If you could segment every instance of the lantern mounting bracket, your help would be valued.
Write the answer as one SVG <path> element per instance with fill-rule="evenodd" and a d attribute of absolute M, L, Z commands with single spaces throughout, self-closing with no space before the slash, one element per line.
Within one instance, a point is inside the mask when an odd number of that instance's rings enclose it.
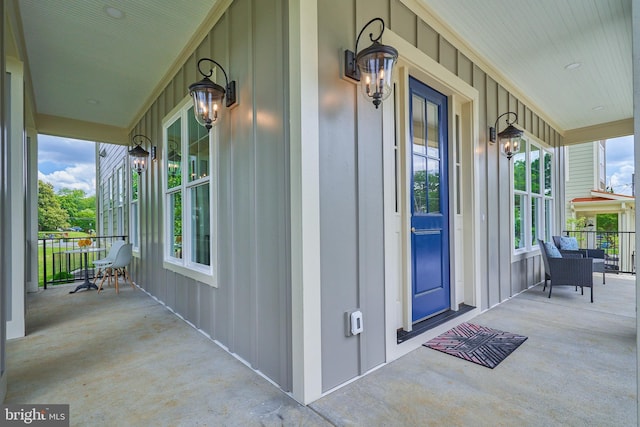
<path fill-rule="evenodd" d="M 199 59 L 197 66 L 199 73 L 207 79 L 213 75 L 213 67 L 210 67 L 208 73 L 203 72 L 201 67 L 201 63 L 205 61 L 210 62 L 214 64 L 222 71 L 225 78 L 225 86 L 226 106 L 230 107 L 237 103 L 236 96 L 236 81 L 229 82 L 227 74 L 223 67 L 216 61 L 210 58 L 205 58 Z"/>
<path fill-rule="evenodd" d="M 356 40 L 355 51 L 345 50 L 344 57 L 344 75 L 356 81 L 360 82 L 360 71 L 356 63 L 359 40 L 364 31 L 368 26 L 377 21 L 381 22 L 381 28 L 378 37 L 374 38 L 373 33 L 369 33 L 370 40 L 374 43 L 379 43 L 385 29 L 384 19 L 378 17 L 370 20 L 361 30 Z"/>

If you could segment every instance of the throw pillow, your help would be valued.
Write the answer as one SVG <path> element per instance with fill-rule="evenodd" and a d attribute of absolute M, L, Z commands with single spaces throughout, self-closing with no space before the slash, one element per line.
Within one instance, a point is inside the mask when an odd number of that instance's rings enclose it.
<path fill-rule="evenodd" d="M 562 256 L 560 252 L 556 246 L 552 243 L 550 242 L 546 242 L 544 243 L 546 251 L 548 257 L 553 258 L 561 258 Z"/>
<path fill-rule="evenodd" d="M 578 244 L 576 238 L 574 237 L 570 237 L 562 236 L 564 237 L 560 237 L 560 249 L 563 250 L 579 250 Z"/>

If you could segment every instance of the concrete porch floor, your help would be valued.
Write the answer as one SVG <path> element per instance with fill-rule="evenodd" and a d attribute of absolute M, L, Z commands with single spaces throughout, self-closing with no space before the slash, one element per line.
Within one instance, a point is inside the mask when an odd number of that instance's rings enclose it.
<path fill-rule="evenodd" d="M 595 304 L 589 303 L 588 289 L 583 296 L 569 287 L 556 288 L 550 300 L 539 285 L 472 319 L 474 323 L 527 336 L 528 340 L 493 370 L 423 347 L 304 407 L 289 397 L 140 290 L 123 285 L 119 296 L 110 287 L 99 295 L 92 291 L 68 295 L 71 286 L 62 286 L 28 295 L 28 337 L 7 342 L 8 391 L 5 403 L 70 404 L 70 418 L 72 426 L 327 426 L 637 426 L 635 276 L 607 276 L 607 285 L 601 285 L 601 274 L 595 275 Z"/>

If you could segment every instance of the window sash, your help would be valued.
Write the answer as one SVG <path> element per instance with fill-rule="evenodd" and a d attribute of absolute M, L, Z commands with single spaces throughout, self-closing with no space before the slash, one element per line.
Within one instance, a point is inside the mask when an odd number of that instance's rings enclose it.
<path fill-rule="evenodd" d="M 165 218 L 165 262 L 213 277 L 215 263 L 215 195 L 211 175 L 216 176 L 214 145 L 210 139 L 215 131 L 208 132 L 196 122 L 190 102 L 187 102 L 166 121 L 163 127 L 165 146 L 164 166 Z"/>
<path fill-rule="evenodd" d="M 512 223 L 512 247 L 515 254 L 536 250 L 538 245 L 537 240 L 539 238 L 550 242 L 553 231 L 554 193 L 553 188 L 554 170 L 553 166 L 554 158 L 553 151 L 525 137 L 523 140 L 522 149 L 514 158 L 511 175 L 512 181 L 512 207 L 511 211 Z"/>

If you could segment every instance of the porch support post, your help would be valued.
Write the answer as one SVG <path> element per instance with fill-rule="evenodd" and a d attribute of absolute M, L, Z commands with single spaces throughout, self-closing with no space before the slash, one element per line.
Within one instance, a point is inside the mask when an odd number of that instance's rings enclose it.
<path fill-rule="evenodd" d="M 37 161 L 38 153 L 38 134 L 35 128 L 31 127 L 26 130 L 27 137 L 26 156 L 26 189 L 25 220 L 26 238 L 29 243 L 27 246 L 27 256 L 25 260 L 27 280 L 26 284 L 27 292 L 37 292 L 39 288 L 38 265 L 39 261 L 38 256 L 38 165 Z"/>
<path fill-rule="evenodd" d="M 10 254 L 6 231 L 9 225 L 10 219 L 7 214 L 10 208 L 9 201 L 7 197 L 8 179 L 6 171 L 7 154 L 6 121 L 5 101 L 6 93 L 4 73 L 0 80 L 0 301 L 5 302 L 7 295 L 7 286 L 10 286 L 10 278 L 8 275 L 8 267 L 11 261 L 8 254 Z M 0 402 L 4 402 L 7 388 L 6 358 L 5 354 L 6 334 L 6 314 L 5 303 L 0 304 Z M 0 20 L 3 24 L 0 30 L 0 70 L 5 70 L 6 66 L 5 59 L 5 50 L 6 30 L 4 24 L 6 22 L 5 7 L 5 0 L 0 0 Z"/>
<path fill-rule="evenodd" d="M 640 0 L 632 0 L 632 30 L 633 44 L 632 59 L 633 81 L 634 111 L 634 168 L 636 171 L 640 170 Z M 638 204 L 637 189 L 639 189 L 640 174 L 636 173 L 634 176 L 634 186 L 636 193 L 634 196 L 637 208 Z M 636 312 L 638 312 L 638 302 L 640 299 L 640 280 L 636 273 Z M 636 357 L 637 369 L 636 368 L 637 380 L 637 384 L 640 384 L 640 357 Z M 635 247 L 640 249 L 640 234 L 636 229 L 635 238 Z M 640 223 L 640 214 L 636 207 L 635 214 L 635 221 L 636 225 Z M 637 411 L 636 416 L 640 415 L 640 396 L 637 394 Z M 636 331 L 640 330 L 640 317 L 636 315 Z M 637 354 L 640 354 L 640 340 L 636 339 Z M 635 261 L 637 266 L 637 258 Z"/>
<path fill-rule="evenodd" d="M 293 397 L 305 405 L 319 398 L 322 393 L 321 334 L 320 247 L 319 188 L 319 125 L 317 0 L 289 0 L 289 68 L 290 90 L 289 98 L 290 132 L 290 213 L 291 263 L 292 381 Z"/>
<path fill-rule="evenodd" d="M 10 292 L 6 299 L 10 305 L 10 310 L 7 314 L 7 339 L 24 337 L 26 332 L 25 323 L 26 310 L 25 301 L 26 288 L 25 275 L 25 239 L 26 235 L 25 220 L 25 154 L 25 130 L 23 89 L 24 85 L 24 72 L 23 63 L 14 58 L 8 57 L 6 61 L 6 69 L 10 76 L 3 76 L 10 83 L 10 87 L 5 86 L 5 90 L 9 98 L 8 109 L 5 113 L 6 123 L 10 123 L 9 131 L 5 133 L 7 146 L 5 172 L 7 178 L 5 191 L 7 204 L 10 208 L 10 212 L 5 212 L 5 234 L 4 239 L 9 242 L 10 248 L 9 282 Z"/>

